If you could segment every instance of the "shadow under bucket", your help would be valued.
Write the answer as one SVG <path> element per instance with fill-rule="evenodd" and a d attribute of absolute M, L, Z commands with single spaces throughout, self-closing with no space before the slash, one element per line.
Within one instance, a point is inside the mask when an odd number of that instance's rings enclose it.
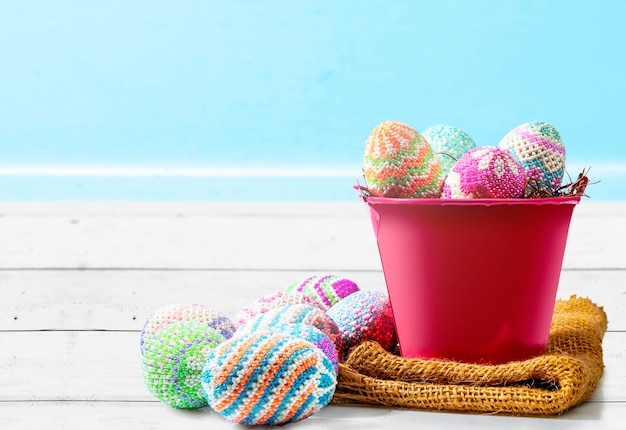
<path fill-rule="evenodd" d="M 403 357 L 445 359 L 473 363 L 498 364 L 531 358 L 543 354 L 547 344 L 571 216 L 581 197 L 568 197 L 529 199 L 407 199 L 363 197 L 369 207 L 394 316 L 401 353 Z"/>

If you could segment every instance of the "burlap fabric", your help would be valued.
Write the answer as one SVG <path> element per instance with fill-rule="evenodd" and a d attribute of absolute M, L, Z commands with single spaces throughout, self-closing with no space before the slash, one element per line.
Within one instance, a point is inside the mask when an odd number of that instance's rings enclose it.
<path fill-rule="evenodd" d="M 549 342 L 545 354 L 529 360 L 497 365 L 467 364 L 449 361 L 405 359 L 384 350 L 376 343 L 366 341 L 352 350 L 345 363 L 341 364 L 334 403 L 362 403 L 397 407 L 513 415 L 552 415 L 561 413 L 583 402 L 593 394 L 603 373 L 602 339 L 607 327 L 606 313 L 588 299 L 572 296 L 569 300 L 557 301 L 553 317 Z"/>

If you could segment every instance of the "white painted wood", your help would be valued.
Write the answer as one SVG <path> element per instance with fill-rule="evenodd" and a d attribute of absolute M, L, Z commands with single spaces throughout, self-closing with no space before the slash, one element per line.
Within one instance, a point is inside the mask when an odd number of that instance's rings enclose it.
<path fill-rule="evenodd" d="M 94 206 L 87 204 L 0 204 L 0 237 L 4 238 L 0 251 L 0 268 L 195 268 L 337 270 L 376 270 L 381 268 L 366 206 L 359 202 L 347 203 L 320 203 L 243 203 L 232 205 L 227 203 L 165 204 L 151 213 L 154 204 L 102 204 Z M 564 268 L 626 268 L 626 203 L 601 203 L 583 202 L 575 210 L 564 260 Z"/>
<path fill-rule="evenodd" d="M 364 289 L 384 290 L 384 280 L 365 206 L 359 203 L 120 203 L 4 203 L 0 203 L 0 428 L 50 428 L 239 428 L 208 411 L 175 411 L 155 401 L 143 386 L 140 369 L 139 332 L 148 313 L 161 305 L 179 302 L 205 303 L 234 316 L 239 307 L 262 295 L 284 289 L 288 284 L 309 275 L 334 273 L 354 279 Z M 557 418 L 518 418 L 414 411 L 354 406 L 331 406 L 296 426 L 300 428 L 521 428 L 623 428 L 626 407 L 626 203 L 583 202 L 574 212 L 558 297 L 584 296 L 605 307 L 610 325 L 604 340 L 606 372 L 591 401 Z"/>
<path fill-rule="evenodd" d="M 0 392 L 0 401 L 15 400 L 39 401 L 46 400 L 103 401 L 146 401 L 152 399 L 141 380 L 141 355 L 139 349 L 139 332 L 77 331 L 56 331 L 44 332 L 34 331 L 30 332 L 0 332 L 0 379 L 4 387 L 11 387 Z M 626 368 L 623 364 L 626 357 L 626 332 L 608 332 L 603 343 L 605 354 L 605 375 L 593 399 L 626 402 Z"/>
<path fill-rule="evenodd" d="M 626 415 L 626 403 L 586 403 L 560 416 L 542 418 L 508 417 L 489 415 L 446 413 L 408 410 L 397 410 L 378 407 L 343 405 L 331 405 L 305 420 L 288 426 L 292 429 L 321 430 L 331 429 L 360 430 L 365 429 L 434 430 L 489 429 L 525 430 L 530 428 L 558 430 L 623 430 L 623 419 Z M 205 430 L 240 429 L 245 428 L 225 420 L 208 408 L 192 411 L 176 410 L 154 402 L 143 403 L 111 402 L 38 402 L 12 403 L 0 403 L 0 420 L 6 430 L 29 430 L 41 428 L 66 430 L 81 429 L 99 430 L 122 429 L 166 429 Z"/>
<path fill-rule="evenodd" d="M 0 330 L 82 329 L 125 330 L 140 330 L 149 314 L 158 307 L 174 303 L 200 303 L 214 308 L 233 318 L 240 308 L 261 296 L 283 290 L 290 284 L 312 275 L 337 274 L 353 280 L 363 289 L 385 291 L 383 271 L 367 272 L 344 271 L 338 272 L 301 271 L 238 271 L 234 270 L 212 271 L 157 271 L 153 270 L 131 271 L 118 270 L 96 271 L 82 270 L 8 271 L 0 271 Z M 626 330 L 626 300 L 615 300 L 626 296 L 626 270 L 592 271 L 566 271 L 562 273 L 558 296 L 565 299 L 574 294 L 585 297 L 604 307 L 609 317 L 609 330 Z"/>

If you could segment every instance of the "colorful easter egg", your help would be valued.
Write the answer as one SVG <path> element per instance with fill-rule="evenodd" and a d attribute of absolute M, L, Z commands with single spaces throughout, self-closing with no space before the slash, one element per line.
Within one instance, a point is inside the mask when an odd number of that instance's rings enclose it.
<path fill-rule="evenodd" d="M 283 334 L 261 332 L 241 336 L 237 335 L 217 347 L 207 360 L 202 376 L 202 383 L 209 405 L 220 415 L 233 422 L 248 425 L 280 425 L 298 421 L 308 417 L 326 406 L 332 398 L 336 387 L 336 375 L 331 362 L 321 350 L 309 342 Z"/>
<path fill-rule="evenodd" d="M 364 165 L 363 171 L 368 190 L 370 195 L 380 197 L 403 198 L 436 198 L 440 196 L 445 176 L 440 163 L 430 145 L 422 135 L 408 125 L 394 121 L 384 121 L 375 127 L 369 136 L 365 144 Z"/>
<path fill-rule="evenodd" d="M 146 340 L 153 336 L 160 330 L 173 322 L 184 321 L 193 321 L 202 323 L 217 330 L 226 338 L 230 338 L 236 329 L 231 320 L 220 312 L 203 305 L 197 304 L 171 304 L 156 309 L 148 318 L 144 324 L 140 337 L 140 347 L 143 352 Z"/>
<path fill-rule="evenodd" d="M 303 293 L 320 303 L 322 307 L 326 310 L 347 296 L 359 290 L 358 285 L 349 279 L 334 275 L 325 275 L 323 276 L 311 276 L 292 284 L 287 288 L 287 292 L 295 291 Z"/>
<path fill-rule="evenodd" d="M 429 143 L 440 161 L 444 175 L 447 175 L 457 160 L 466 152 L 471 149 L 476 147 L 474 140 L 466 133 L 462 130 L 456 127 L 447 125 L 434 125 L 425 130 L 422 134 Z"/>
<path fill-rule="evenodd" d="M 550 124 L 539 121 L 533 121 L 519 125 L 503 137 L 498 146 L 503 149 L 510 151 L 520 162 L 526 171 L 528 181 L 525 192 L 527 195 L 538 190 L 543 190 L 553 193 L 560 188 L 565 169 L 565 149 L 559 132 Z"/>
<path fill-rule="evenodd" d="M 282 324 L 306 324 L 315 327 L 323 332 L 333 343 L 337 351 L 341 351 L 341 335 L 335 321 L 319 308 L 314 306 L 301 304 L 297 305 L 290 305 L 277 308 L 268 311 L 253 318 L 237 329 L 234 335 L 239 335 L 262 331 L 266 331 L 272 327 Z"/>
<path fill-rule="evenodd" d="M 334 344 L 327 335 L 315 327 L 305 324 L 280 324 L 269 328 L 267 332 L 275 333 L 279 333 L 294 337 L 310 342 L 324 352 L 331 362 L 336 373 L 338 373 L 338 367 L 339 359 L 338 352 Z"/>
<path fill-rule="evenodd" d="M 299 304 L 304 304 L 318 307 L 324 310 L 326 309 L 315 299 L 304 293 L 299 291 L 288 291 L 286 292 L 279 292 L 264 296 L 259 298 L 255 301 L 243 307 L 237 315 L 234 321 L 235 326 L 239 327 L 251 319 L 272 309 L 288 305 Z"/>
<path fill-rule="evenodd" d="M 327 314 L 337 323 L 342 339 L 342 349 L 341 356 L 346 357 L 350 349 L 365 341 L 377 341 L 385 350 L 390 350 L 397 345 L 397 339 L 391 306 L 388 296 L 384 292 L 362 290 L 347 297 L 328 310 Z"/>
<path fill-rule="evenodd" d="M 160 401 L 172 407 L 180 409 L 191 409 L 205 407 L 207 403 L 201 383 L 201 374 L 206 360 L 211 350 L 226 340 L 217 330 L 202 323 L 191 321 L 178 321 L 170 324 L 160 330 L 153 336 L 146 340 L 142 357 L 142 373 L 144 384 L 150 393 Z"/>
<path fill-rule="evenodd" d="M 457 161 L 448 175 L 445 182 L 442 197 L 447 198 L 513 198 L 522 197 L 526 181 L 526 172 L 518 160 L 508 151 L 495 147 L 486 146 L 472 149 L 467 152 Z"/>

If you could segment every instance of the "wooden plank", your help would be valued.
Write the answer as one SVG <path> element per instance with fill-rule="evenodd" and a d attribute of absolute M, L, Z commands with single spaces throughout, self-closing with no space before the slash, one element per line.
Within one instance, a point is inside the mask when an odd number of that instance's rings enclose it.
<path fill-rule="evenodd" d="M 182 424 L 194 427 L 234 428 L 210 411 L 191 412 L 175 411 L 154 401 L 143 386 L 140 372 L 139 331 L 147 315 L 159 305 L 180 302 L 196 302 L 218 307 L 232 316 L 243 303 L 284 288 L 291 282 L 312 274 L 335 273 L 352 278 L 365 288 L 384 290 L 384 281 L 369 220 L 363 206 L 356 202 L 326 205 L 322 203 L 134 204 L 1 203 L 0 208 L 0 349 L 0 420 L 3 428 L 76 427 L 108 428 L 112 426 L 156 428 Z M 575 210 L 558 297 L 587 296 L 604 307 L 609 316 L 609 331 L 604 340 L 606 372 L 592 401 L 560 417 L 541 419 L 513 418 L 391 410 L 382 408 L 333 406 L 301 424 L 314 428 L 343 427 L 414 428 L 417 419 L 421 428 L 456 428 L 467 425 L 483 428 L 527 428 L 531 426 L 551 428 L 621 428 L 626 411 L 626 301 L 625 228 L 626 203 L 583 203 Z"/>
<path fill-rule="evenodd" d="M 503 416 L 404 410 L 368 406 L 348 405 L 330 405 L 305 420 L 295 424 L 293 428 L 313 430 L 332 429 L 358 429 L 387 430 L 391 428 L 412 430 L 416 428 L 427 430 L 457 429 L 462 428 L 497 429 L 505 428 L 512 430 L 534 428 L 548 428 L 552 430 L 614 430 L 623 430 L 623 419 L 626 414 L 626 403 L 600 403 L 588 402 L 572 409 L 563 415 L 550 417 L 507 417 Z M 185 428 L 190 430 L 223 429 L 238 429 L 243 428 L 226 420 L 209 408 L 198 410 L 176 410 L 155 402 L 1 402 L 0 407 L 0 419 L 4 429 L 17 430 L 30 430 L 38 428 L 55 429 L 73 429 L 108 430 L 112 428 L 161 429 Z"/>
<path fill-rule="evenodd" d="M 0 268 L 187 268 L 240 269 L 361 270 L 380 270 L 376 245 L 366 208 L 359 203 L 251 203 L 145 204 L 48 204 L 0 204 Z M 626 268 L 626 203 L 604 202 L 584 202 L 575 211 L 564 261 L 564 268 Z"/>
<path fill-rule="evenodd" d="M 152 311 L 161 306 L 174 303 L 200 303 L 221 311 L 230 318 L 235 317 L 240 308 L 261 296 L 284 290 L 288 285 L 312 275 L 337 274 L 353 280 L 363 289 L 385 291 L 384 277 L 381 271 L 371 272 L 342 271 L 341 273 L 312 271 L 159 271 L 155 270 L 139 271 L 114 270 L 110 271 L 68 271 L 58 270 L 36 271 L 0 271 L 0 330 L 40 330 L 44 329 L 81 330 L 87 329 L 108 330 L 139 330 Z M 626 270 L 609 270 L 605 271 L 563 271 L 557 297 L 567 298 L 574 294 L 585 297 L 604 307 L 609 317 L 609 329 L 626 331 Z"/>
<path fill-rule="evenodd" d="M 134 332 L 83 331 L 53 331 L 49 332 L 0 332 L 0 379 L 2 386 L 11 388 L 0 391 L 0 402 L 5 401 L 142 401 L 153 400 L 143 384 L 141 374 L 141 355 L 139 349 L 139 334 Z M 606 402 L 626 401 L 626 368 L 623 364 L 626 357 L 626 332 L 608 332 L 604 340 L 605 374 L 593 399 Z"/>

